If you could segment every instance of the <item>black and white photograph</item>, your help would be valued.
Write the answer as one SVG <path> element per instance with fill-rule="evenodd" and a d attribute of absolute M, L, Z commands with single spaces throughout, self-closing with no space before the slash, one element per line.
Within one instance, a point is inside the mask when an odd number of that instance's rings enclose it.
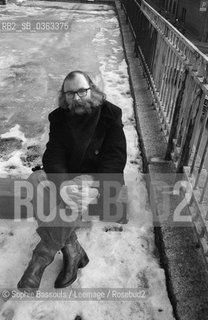
<path fill-rule="evenodd" d="M 208 320 L 208 61 L 208 0 L 4 0 L 0 0 L 0 320 Z"/>

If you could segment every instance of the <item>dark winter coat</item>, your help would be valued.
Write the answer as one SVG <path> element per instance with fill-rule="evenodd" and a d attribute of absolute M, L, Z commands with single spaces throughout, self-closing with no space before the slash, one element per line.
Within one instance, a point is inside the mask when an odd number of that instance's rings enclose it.
<path fill-rule="evenodd" d="M 101 174 L 107 179 L 114 179 L 113 177 L 121 183 L 124 183 L 123 176 L 123 172 L 126 162 L 126 141 L 121 118 L 122 114 L 121 109 L 105 100 L 102 106 L 98 107 L 94 113 L 90 115 L 81 116 L 77 115 L 71 115 L 71 111 L 58 108 L 49 114 L 50 127 L 49 138 L 43 158 L 43 166 L 45 171 L 51 178 L 58 186 L 65 180 L 70 180 L 73 176 L 85 173 L 92 174 Z"/>
<path fill-rule="evenodd" d="M 123 129 L 123 125 L 121 119 L 121 109 L 107 101 L 105 101 L 98 112 L 92 116 L 90 114 L 84 123 L 83 116 L 75 115 L 70 117 L 70 112 L 59 107 L 49 114 L 50 127 L 49 140 L 46 146 L 46 150 L 43 156 L 43 162 L 44 170 L 48 173 L 123 173 L 126 162 L 126 141 Z"/>

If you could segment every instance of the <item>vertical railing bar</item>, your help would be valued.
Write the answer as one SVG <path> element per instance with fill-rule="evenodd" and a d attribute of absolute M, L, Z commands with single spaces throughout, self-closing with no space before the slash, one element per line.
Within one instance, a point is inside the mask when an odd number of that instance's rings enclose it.
<path fill-rule="evenodd" d="M 201 204 L 204 198 L 205 192 L 207 190 L 208 180 L 208 172 L 206 172 L 206 180 L 204 185 L 203 188 L 199 201 L 200 205 Z"/>
<path fill-rule="evenodd" d="M 171 71 L 172 71 L 170 75 L 171 91 L 167 102 L 168 106 L 167 114 L 168 122 L 170 122 L 170 116 L 169 118 L 171 111 L 171 101 L 173 89 L 174 77 L 174 71 L 177 66 L 177 58 L 175 54 L 174 56 L 173 63 L 173 67 Z"/>
<path fill-rule="evenodd" d="M 163 105 L 164 105 L 164 101 L 165 89 L 166 85 L 165 80 L 167 76 L 166 73 L 167 73 L 168 63 L 168 61 L 170 56 L 171 50 L 168 46 L 168 50 L 165 62 L 165 66 L 163 72 L 162 83 L 161 94 L 160 98 Z"/>
<path fill-rule="evenodd" d="M 175 72 L 173 78 L 173 86 L 170 99 L 171 109 L 171 111 L 169 117 L 169 122 L 171 122 L 171 118 L 173 113 L 174 104 L 174 100 L 177 87 L 177 83 L 180 76 L 180 65 L 178 57 L 176 57 Z"/>
<path fill-rule="evenodd" d="M 167 47 L 165 42 L 163 38 L 161 36 L 163 49 L 161 56 L 161 75 L 159 81 L 160 81 L 158 85 L 159 96 L 160 95 L 161 97 L 162 81 L 163 76 L 165 68 L 165 67 L 164 63 L 166 58 L 168 48 Z"/>
<path fill-rule="evenodd" d="M 194 168 L 196 160 L 200 145 L 202 138 L 203 133 L 206 126 L 206 119 L 207 117 L 205 116 L 202 123 L 201 129 L 199 133 L 199 137 L 198 137 L 194 154 L 192 164 L 190 170 L 190 176 L 192 175 Z M 205 101 L 205 95 L 204 95 L 201 100 L 201 103 L 200 110 L 203 110 L 203 106 Z M 197 121 L 196 122 L 196 129 L 200 121 L 201 114 L 199 112 L 199 116 Z M 195 134 L 192 135 L 195 136 Z M 194 134 L 196 131 L 195 129 L 195 131 Z M 194 144 L 194 141 L 193 142 Z"/>
<path fill-rule="evenodd" d="M 184 110 L 185 112 L 185 118 L 184 116 L 185 121 L 184 126 L 185 124 L 185 129 L 183 133 L 182 138 L 181 145 L 183 149 L 183 146 L 185 142 L 186 136 L 188 129 L 189 124 L 191 117 L 192 112 L 194 107 L 193 107 L 195 100 L 194 98 L 197 90 L 197 85 L 194 81 L 194 84 L 192 79 L 193 89 L 193 90 L 190 96 L 191 96 L 191 103 L 188 104 L 188 110 L 185 109 L 187 109 L 186 106 Z"/>
<path fill-rule="evenodd" d="M 191 152 L 190 148 L 190 144 L 193 132 L 194 121 L 193 116 L 195 112 L 195 101 L 197 101 L 198 97 L 197 93 L 196 95 L 197 89 L 197 85 L 198 84 L 194 83 L 193 87 L 195 87 L 192 94 L 191 102 L 191 106 L 188 108 L 187 113 L 188 115 L 185 116 L 185 129 L 183 132 L 182 138 L 181 147 L 179 158 L 177 165 L 177 172 L 181 172 L 183 171 L 183 167 L 188 165 L 188 162 L 190 158 Z M 197 98 L 192 98 L 195 97 Z"/>
<path fill-rule="evenodd" d="M 175 139 L 177 142 L 177 135 L 178 137 L 180 130 L 180 126 L 177 124 L 181 124 L 180 117 L 180 116 L 182 112 L 181 110 L 183 106 L 185 89 L 186 89 L 188 76 L 188 70 L 184 70 L 183 74 L 181 76 L 181 81 L 176 102 L 174 111 L 173 118 L 170 131 L 167 148 L 166 152 L 165 159 L 168 160 L 171 158 L 171 152 L 172 152 L 174 148 L 173 149 L 175 142 L 174 144 Z"/>
<path fill-rule="evenodd" d="M 179 83 L 181 78 L 182 68 L 183 66 L 181 62 L 179 61 L 181 60 L 178 61 L 179 65 L 179 73 L 177 79 L 176 85 L 174 89 L 173 96 L 172 113 L 171 111 L 170 118 L 170 123 L 172 123 L 173 115 L 175 109 L 176 101 L 179 91 Z"/>
<path fill-rule="evenodd" d="M 191 83 L 191 78 L 189 74 L 188 73 L 188 77 L 187 77 L 185 90 L 183 98 L 181 105 L 181 109 L 179 117 L 179 122 L 178 129 L 176 133 L 176 145 L 179 146 L 180 146 L 181 142 L 179 142 L 179 139 L 181 139 L 181 130 L 183 131 L 182 127 L 183 121 L 184 120 L 183 115 L 185 111 L 186 101 L 187 103 L 188 96 L 187 91 L 189 94 Z"/>
<path fill-rule="evenodd" d="M 196 180 L 195 179 L 194 189 L 196 189 L 198 183 L 199 177 L 201 173 L 203 166 L 206 155 L 208 148 L 208 136 L 207 138 L 206 144 L 205 146 L 202 157 L 200 164 L 199 169 L 197 173 Z"/>
<path fill-rule="evenodd" d="M 164 97 L 164 111 L 167 112 L 167 107 L 168 109 L 167 102 L 168 97 L 170 90 L 169 83 L 171 68 L 172 61 L 174 56 L 174 53 L 171 49 L 171 52 L 169 62 L 167 73 L 167 82 L 166 89 Z"/>
<path fill-rule="evenodd" d="M 158 39 L 156 49 L 155 59 L 153 76 L 155 77 L 155 80 L 156 88 L 158 88 L 159 77 L 160 73 L 161 64 L 163 52 L 163 44 L 163 40 L 161 36 L 159 36 Z M 160 50 L 161 52 L 162 50 L 162 53 L 160 54 L 158 54 Z"/>

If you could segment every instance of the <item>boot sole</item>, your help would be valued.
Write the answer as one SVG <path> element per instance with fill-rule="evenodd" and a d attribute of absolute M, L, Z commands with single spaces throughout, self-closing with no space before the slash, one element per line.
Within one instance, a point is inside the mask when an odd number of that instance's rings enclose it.
<path fill-rule="evenodd" d="M 63 288 L 70 286 L 77 278 L 77 273 L 74 278 L 73 278 L 68 282 L 65 284 L 61 286 L 54 285 L 54 288 L 60 289 Z"/>
<path fill-rule="evenodd" d="M 80 261 L 78 265 L 78 268 L 82 268 L 86 266 L 88 264 L 89 260 L 88 255 L 87 257 L 86 253 Z"/>
<path fill-rule="evenodd" d="M 86 254 L 85 255 L 80 261 L 77 266 L 77 268 L 81 268 L 85 267 L 88 263 L 89 261 L 89 259 Z M 69 281 L 65 284 L 60 286 L 58 285 L 57 287 L 56 282 L 54 286 L 56 288 L 64 288 L 69 286 L 77 279 L 77 275 L 76 273 L 75 277 L 74 277 Z"/>

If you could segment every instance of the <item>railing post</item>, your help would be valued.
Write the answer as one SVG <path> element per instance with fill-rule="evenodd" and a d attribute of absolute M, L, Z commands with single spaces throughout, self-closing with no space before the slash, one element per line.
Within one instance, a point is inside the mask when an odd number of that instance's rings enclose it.
<path fill-rule="evenodd" d="M 189 125 L 185 143 L 181 151 L 179 160 L 178 161 L 177 168 L 177 172 L 179 173 L 183 173 L 183 167 L 188 165 L 188 161 L 190 156 L 190 143 L 191 141 L 194 124 L 194 120 L 192 119 L 191 118 Z"/>
<path fill-rule="evenodd" d="M 181 88 L 179 91 L 176 101 L 175 109 L 174 111 L 172 123 L 168 141 L 167 149 L 165 157 L 165 160 L 170 160 L 171 158 L 171 153 L 173 149 L 173 139 L 175 138 L 178 125 L 178 122 L 181 109 L 182 102 L 186 84 L 187 74 L 188 76 L 188 71 L 186 70 L 184 74 L 184 78 L 182 81 Z"/>

